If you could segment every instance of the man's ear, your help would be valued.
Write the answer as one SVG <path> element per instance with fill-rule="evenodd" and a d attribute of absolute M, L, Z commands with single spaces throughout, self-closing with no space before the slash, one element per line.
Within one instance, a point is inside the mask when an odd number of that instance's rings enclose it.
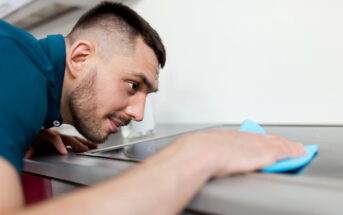
<path fill-rule="evenodd" d="M 94 44 L 89 41 L 85 40 L 79 40 L 72 44 L 72 45 L 67 53 L 66 60 L 66 66 L 67 66 L 71 76 L 74 78 L 78 77 L 82 72 L 89 61 L 94 55 L 95 51 L 95 47 Z"/>

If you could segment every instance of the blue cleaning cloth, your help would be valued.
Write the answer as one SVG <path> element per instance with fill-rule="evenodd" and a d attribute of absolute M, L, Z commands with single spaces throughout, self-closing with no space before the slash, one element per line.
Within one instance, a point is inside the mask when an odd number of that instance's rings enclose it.
<path fill-rule="evenodd" d="M 293 158 L 286 159 L 278 161 L 272 165 L 264 168 L 260 171 L 264 172 L 268 172 L 270 173 L 277 172 L 282 172 L 294 170 L 299 169 L 299 168 L 304 166 L 311 161 L 314 157 L 314 156 L 318 149 L 318 145 L 305 145 L 306 155 L 301 157 Z M 241 131 L 245 131 L 257 133 L 262 134 L 266 134 L 262 127 L 253 121 L 249 120 L 245 120 L 242 124 L 239 130 Z"/>
<path fill-rule="evenodd" d="M 242 131 L 252 132 L 262 134 L 267 134 L 261 126 L 255 122 L 251 120 L 245 120 L 240 127 L 239 130 Z"/>

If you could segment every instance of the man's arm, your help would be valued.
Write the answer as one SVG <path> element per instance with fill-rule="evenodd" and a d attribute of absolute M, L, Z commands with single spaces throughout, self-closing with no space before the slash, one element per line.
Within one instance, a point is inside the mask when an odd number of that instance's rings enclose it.
<path fill-rule="evenodd" d="M 14 214 L 80 214 L 84 215 L 89 214 L 176 214 L 184 208 L 202 186 L 212 177 L 220 177 L 233 174 L 252 171 L 271 164 L 279 159 L 304 155 L 305 151 L 301 144 L 295 143 L 273 135 L 261 135 L 252 133 L 235 131 L 214 130 L 205 132 L 193 133 L 180 138 L 147 160 L 119 176 L 96 186 L 87 188 L 26 208 L 11 208 Z M 21 205 L 22 200 L 13 199 L 8 193 L 0 192 L 1 198 L 10 198 L 15 201 L 17 206 Z M 2 183 L 0 189 L 4 186 L 13 187 L 6 190 L 18 189 L 18 185 L 8 181 L 7 185 Z M 5 170 L 2 165 L 0 171 Z"/>
<path fill-rule="evenodd" d="M 23 207 L 24 203 L 24 199 L 18 174 L 14 167 L 6 160 L 0 157 L 0 171 L 1 175 L 0 184 L 0 203 L 1 201 L 0 208 L 0 214 L 6 214 L 6 212 L 18 210 L 18 208 L 19 208 Z"/>

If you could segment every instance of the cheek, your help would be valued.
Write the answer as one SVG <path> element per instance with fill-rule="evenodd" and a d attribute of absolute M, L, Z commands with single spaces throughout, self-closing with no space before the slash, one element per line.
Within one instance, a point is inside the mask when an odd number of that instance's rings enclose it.
<path fill-rule="evenodd" d="M 113 85 L 113 84 L 108 87 L 104 87 L 106 86 L 100 84 L 98 89 L 97 92 L 97 104 L 98 114 L 102 116 L 112 112 L 119 111 L 123 110 L 127 105 L 128 97 L 128 95 L 123 86 L 121 87 Z"/>

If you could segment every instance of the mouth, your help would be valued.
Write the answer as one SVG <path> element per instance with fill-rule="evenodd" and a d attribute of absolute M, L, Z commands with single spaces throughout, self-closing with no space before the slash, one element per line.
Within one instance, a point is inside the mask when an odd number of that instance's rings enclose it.
<path fill-rule="evenodd" d="M 113 133 L 119 132 L 118 131 L 119 127 L 127 125 L 130 121 L 128 120 L 124 121 L 124 122 L 118 119 L 114 119 L 109 117 L 108 120 L 109 118 L 110 123 Z"/>
<path fill-rule="evenodd" d="M 109 120 L 111 127 L 113 133 L 119 132 L 118 131 L 118 130 L 121 125 L 120 123 L 114 120 L 109 118 Z"/>

